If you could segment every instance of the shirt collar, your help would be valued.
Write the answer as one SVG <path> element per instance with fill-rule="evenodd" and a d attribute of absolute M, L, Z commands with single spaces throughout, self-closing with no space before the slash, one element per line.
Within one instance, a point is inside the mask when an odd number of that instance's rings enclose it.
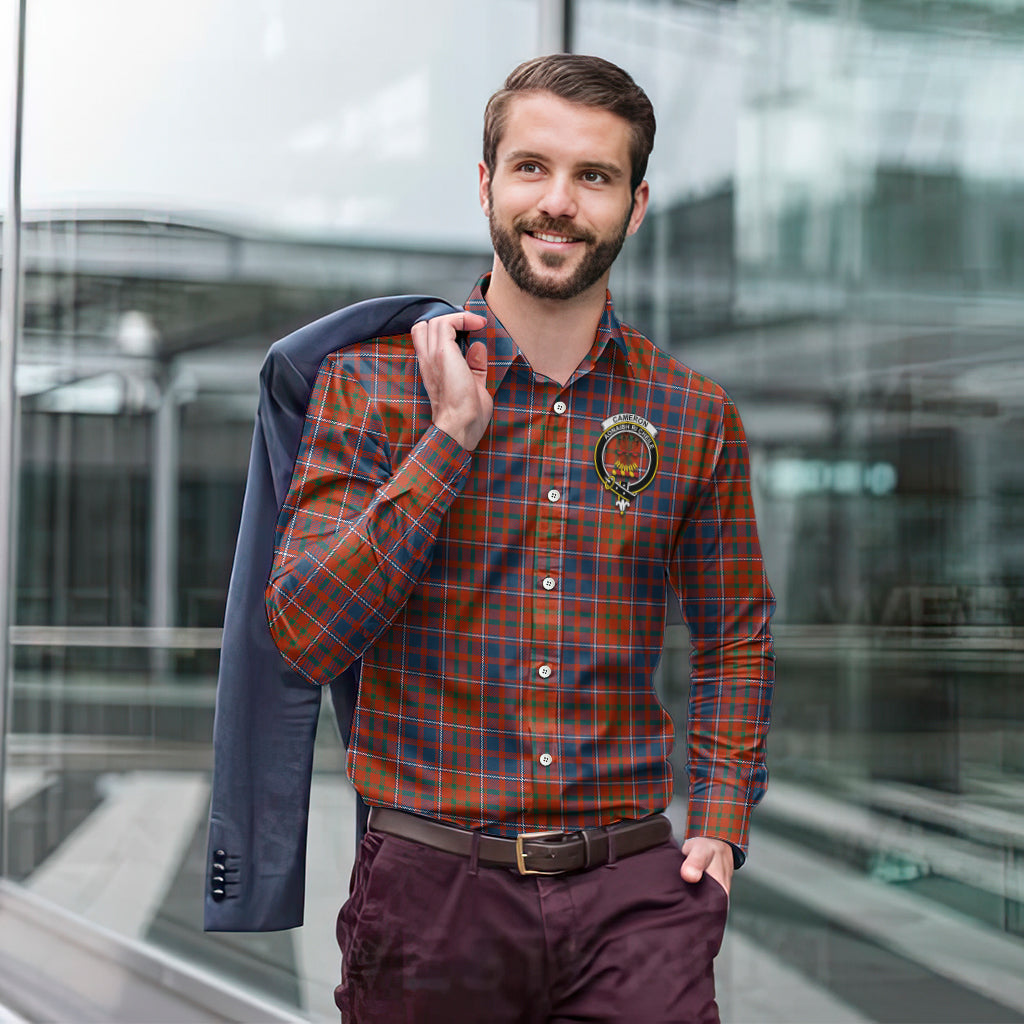
<path fill-rule="evenodd" d="M 484 341 L 487 347 L 488 363 L 487 387 L 492 396 L 502 382 L 509 367 L 520 354 L 518 347 L 486 303 L 485 297 L 491 276 L 489 272 L 481 276 L 464 306 L 467 311 L 486 317 L 487 324 L 478 331 L 470 332 L 470 339 Z M 613 342 L 621 352 L 628 368 L 632 371 L 632 364 L 628 347 L 619 322 L 615 315 L 610 292 L 606 292 L 605 307 L 600 320 L 592 349 L 581 365 L 581 370 L 585 372 L 593 367 L 609 341 Z"/>

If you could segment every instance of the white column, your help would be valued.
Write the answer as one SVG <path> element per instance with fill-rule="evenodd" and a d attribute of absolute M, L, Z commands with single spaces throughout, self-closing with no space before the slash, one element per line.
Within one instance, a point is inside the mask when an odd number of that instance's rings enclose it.
<path fill-rule="evenodd" d="M 538 20 L 538 53 L 543 54 L 568 51 L 570 41 L 568 36 L 570 0 L 537 0 Z"/>

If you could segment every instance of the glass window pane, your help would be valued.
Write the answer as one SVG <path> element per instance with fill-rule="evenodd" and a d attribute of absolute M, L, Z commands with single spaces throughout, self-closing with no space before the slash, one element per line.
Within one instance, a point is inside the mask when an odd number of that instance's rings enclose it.
<path fill-rule="evenodd" d="M 915 1014 L 1009 1020 L 1023 1013 L 1024 923 L 1021 899 L 1021 703 L 1019 693 L 1024 558 L 1019 497 L 1024 485 L 1024 303 L 1024 107 L 1006 99 L 1024 90 L 1024 4 L 843 2 L 580 0 L 574 5 L 576 49 L 605 56 L 632 70 L 653 98 L 660 125 L 650 169 L 652 211 L 612 281 L 618 307 L 654 340 L 723 384 L 740 407 L 749 437 L 762 544 L 777 596 L 778 685 L 769 748 L 773 783 L 755 818 L 750 858 L 738 877 L 721 969 L 724 1018 L 787 1021 L 907 1016 L 896 995 L 860 983 L 859 970 L 883 971 L 917 993 Z M 680 628 L 663 668 L 663 687 L 678 724 L 686 713 L 687 641 Z M 886 922 L 906 914 L 922 922 L 921 941 L 896 940 Z M 983 984 L 978 963 L 1005 964 Z M 768 981 L 790 970 L 784 991 Z"/>
<path fill-rule="evenodd" d="M 306 925 L 301 931 L 250 935 L 203 935 L 201 922 L 214 696 L 223 609 L 242 499 L 261 360 L 272 341 L 329 311 L 370 295 L 423 291 L 462 301 L 490 260 L 487 227 L 476 198 L 483 106 L 510 68 L 536 51 L 540 20 L 536 1 L 348 4 L 225 0 L 143 3 L 29 3 L 24 182 L 26 215 L 24 332 L 17 377 L 22 409 L 10 812 L 10 875 L 31 890 L 123 935 L 171 951 L 319 1019 L 337 1020 L 332 996 L 339 970 L 333 923 L 345 895 L 354 844 L 353 798 L 331 721 L 319 729 L 309 843 Z"/>
<path fill-rule="evenodd" d="M 214 212 L 250 225 L 324 237 L 454 246 L 487 241 L 474 192 L 482 107 L 509 67 L 533 53 L 539 20 L 534 0 L 495 0 L 483 6 L 457 0 L 422 5 L 392 0 L 371 4 L 326 4 L 316 0 L 241 2 L 237 0 L 164 0 L 127 7 L 116 0 L 58 0 L 30 8 L 30 79 L 27 101 L 25 203 L 37 208 L 68 204 Z"/>

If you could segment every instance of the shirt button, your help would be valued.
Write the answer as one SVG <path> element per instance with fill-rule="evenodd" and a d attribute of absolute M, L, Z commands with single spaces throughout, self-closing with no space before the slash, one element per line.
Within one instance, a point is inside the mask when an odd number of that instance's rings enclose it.
<path fill-rule="evenodd" d="M 547 492 L 547 497 L 549 501 L 553 503 L 558 501 L 560 498 L 560 490 L 553 488 Z"/>
<path fill-rule="evenodd" d="M 545 577 L 542 582 L 543 589 L 550 591 L 554 589 L 556 585 L 555 579 L 551 577 Z"/>
<path fill-rule="evenodd" d="M 538 675 L 542 678 L 546 679 L 550 677 L 552 673 L 552 669 L 550 665 L 546 664 L 541 664 L 538 669 Z"/>
<path fill-rule="evenodd" d="M 547 752 L 543 752 L 539 757 L 539 761 L 541 765 L 545 767 L 549 766 L 553 762 L 553 758 L 551 754 Z"/>
<path fill-rule="evenodd" d="M 563 401 L 559 400 L 554 403 L 553 410 L 556 414 L 561 415 L 565 413 L 567 409 L 567 404 Z"/>

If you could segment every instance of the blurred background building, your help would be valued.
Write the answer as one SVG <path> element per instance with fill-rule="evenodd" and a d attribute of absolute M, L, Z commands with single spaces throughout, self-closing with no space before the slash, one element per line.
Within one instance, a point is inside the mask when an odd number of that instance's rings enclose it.
<path fill-rule="evenodd" d="M 724 1019 L 731 1022 L 1024 1021 L 1024 0 L 433 0 L 288 0 L 26 0 L 20 198 L 13 186 L 18 0 L 0 3 L 0 178 L 6 275 L 18 274 L 15 471 L 6 483 L 14 511 L 12 616 L 3 774 L 5 878 L 0 885 L 0 999 L 27 1020 L 336 1020 L 334 918 L 345 897 L 353 850 L 352 802 L 339 742 L 326 719 L 317 742 L 305 928 L 263 935 L 203 935 L 201 917 L 213 704 L 223 608 L 241 502 L 261 358 L 272 340 L 332 309 L 371 295 L 423 291 L 461 302 L 490 260 L 486 224 L 475 203 L 482 106 L 517 61 L 559 48 L 604 55 L 629 69 L 654 100 L 660 127 L 650 170 L 652 212 L 617 264 L 612 285 L 620 315 L 691 366 L 717 379 L 740 405 L 749 435 L 762 545 L 777 596 L 778 685 L 769 748 L 773 785 L 755 821 L 749 862 L 737 877 L 719 984 Z M 659 678 L 664 701 L 683 727 L 688 679 L 686 630 L 671 624 Z"/>

